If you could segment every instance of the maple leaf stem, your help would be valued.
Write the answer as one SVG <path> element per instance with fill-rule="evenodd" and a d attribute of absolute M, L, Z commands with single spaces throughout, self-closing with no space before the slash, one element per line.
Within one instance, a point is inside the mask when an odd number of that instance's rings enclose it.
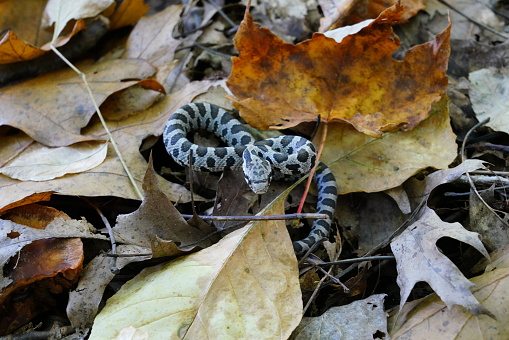
<path fill-rule="evenodd" d="M 86 75 L 77 68 L 64 56 L 60 53 L 52 43 L 50 46 L 54 53 L 58 56 L 78 74 L 82 79 L 96 111 L 99 118 L 108 136 L 109 140 L 117 155 L 136 193 L 142 201 L 144 197 L 139 189 L 125 162 L 117 145 L 106 123 L 96 102 L 87 80 Z"/>
<path fill-rule="evenodd" d="M 327 123 L 323 123 L 322 125 L 321 123 L 322 129 L 321 139 L 318 148 L 315 164 L 311 170 L 305 187 L 304 192 L 300 201 L 299 206 L 297 210 L 297 213 L 301 213 L 303 208 L 304 203 L 306 198 L 317 166 L 322 153 L 326 138 L 328 129 L 328 125 Z"/>

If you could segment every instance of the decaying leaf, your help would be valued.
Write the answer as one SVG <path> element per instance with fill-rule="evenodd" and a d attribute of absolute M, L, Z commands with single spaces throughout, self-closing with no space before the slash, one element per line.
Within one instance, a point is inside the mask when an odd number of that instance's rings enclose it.
<path fill-rule="evenodd" d="M 443 237 L 449 237 L 467 243 L 482 253 L 485 257 L 489 256 L 478 235 L 465 229 L 458 223 L 448 223 L 441 220 L 433 210 L 425 206 L 421 217 L 391 242 L 391 248 L 396 258 L 398 274 L 397 282 L 401 290 L 401 307 L 406 302 L 414 285 L 421 280 L 427 282 L 446 304 L 449 308 L 455 305 L 465 306 L 473 315 L 486 314 L 491 315 L 489 311 L 479 303 L 470 291 L 474 284 L 464 277 L 460 270 L 444 255 L 437 249 L 436 242 Z"/>
<path fill-rule="evenodd" d="M 151 259 L 146 254 L 150 252 L 150 249 L 131 245 L 119 245 L 116 253 L 124 255 L 132 255 L 125 257 L 120 257 L 112 261 L 114 257 L 109 257 L 104 254 L 100 254 L 90 261 L 83 270 L 77 287 L 69 293 L 69 299 L 67 307 L 67 315 L 73 327 L 78 329 L 82 329 L 91 325 L 96 315 L 106 287 L 109 284 L 116 274 L 112 272 L 112 266 L 120 269 L 130 263 Z"/>
<path fill-rule="evenodd" d="M 280 221 L 255 222 L 231 233 L 213 246 L 163 265 L 149 268 L 123 286 L 119 292 L 108 300 L 105 307 L 95 320 L 90 339 L 114 338 L 124 327 L 133 326 L 149 334 L 150 338 L 220 339 L 225 338 L 277 338 L 286 339 L 298 324 L 302 315 L 302 302 L 298 279 L 297 261 L 284 222 Z M 282 214 L 284 202 L 287 191 L 265 209 L 261 214 Z"/>
<path fill-rule="evenodd" d="M 509 335 L 507 327 L 509 320 L 509 314 L 507 306 L 507 297 L 509 293 L 509 265 L 508 246 L 502 251 L 498 252 L 498 258 L 492 252 L 491 257 L 496 266 L 489 269 L 485 273 L 470 280 L 475 287 L 472 291 L 475 298 L 495 316 L 495 318 L 485 315 L 473 316 L 465 309 L 459 306 L 448 308 L 438 295 L 434 294 L 419 300 L 413 301 L 404 305 L 400 311 L 392 315 L 389 321 L 390 327 L 391 339 L 457 339 L 474 340 L 482 338 L 491 339 L 506 339 Z"/>
<path fill-rule="evenodd" d="M 84 258 L 83 242 L 78 238 L 44 238 L 25 244 L 19 253 L 3 266 L 2 260 L 2 281 L 12 281 L 4 289 L 0 289 L 0 334 L 6 334 L 26 323 L 55 303 L 52 295 L 48 293 L 57 294 L 67 289 L 76 282 L 81 271 Z M 10 221 L 28 226 L 27 228 L 44 229 L 54 220 L 58 218 L 65 220 L 70 220 L 69 216 L 53 208 L 36 205 L 28 205 L 12 209 L 8 212 L 2 215 L 3 221 Z M 14 241 L 21 236 L 18 232 L 12 231 L 5 235 Z M 2 258 L 16 254 L 9 254 L 7 248 L 2 248 Z M 2 233 L 8 230 L 2 229 Z M 20 294 L 24 298 L 19 298 Z"/>
<path fill-rule="evenodd" d="M 319 114 L 324 122 L 339 121 L 348 122 L 361 132 L 379 138 L 383 132 L 412 129 L 429 116 L 430 106 L 440 100 L 447 86 L 446 70 L 449 53 L 449 38 L 450 26 L 436 36 L 435 40 L 412 48 L 408 51 L 404 60 L 398 62 L 392 58 L 392 53 L 398 48 L 399 40 L 392 30 L 392 26 L 400 20 L 402 7 L 397 5 L 386 10 L 376 19 L 358 33 L 345 37 L 340 44 L 318 32 L 310 39 L 296 45 L 286 44 L 267 29 L 260 28 L 247 13 L 235 38 L 235 45 L 241 55 L 233 59 L 233 68 L 227 83 L 235 97 L 234 104 L 249 124 L 262 129 L 273 128 L 281 129 L 291 127 L 306 121 L 316 122 Z"/>
<path fill-rule="evenodd" d="M 290 339 L 299 340 L 303 340 L 314 339 L 318 340 L 335 339 L 348 340 L 384 338 L 388 335 L 387 326 L 387 318 L 384 309 L 384 301 L 385 294 L 376 294 L 365 299 L 356 301 L 344 306 L 330 308 L 325 313 L 318 317 L 304 317 L 299 325 L 293 333 Z"/>

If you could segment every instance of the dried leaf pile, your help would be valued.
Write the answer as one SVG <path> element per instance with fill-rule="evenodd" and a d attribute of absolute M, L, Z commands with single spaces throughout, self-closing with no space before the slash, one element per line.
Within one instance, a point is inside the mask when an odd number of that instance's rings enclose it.
<path fill-rule="evenodd" d="M 161 1 L 123 0 L 0 2 L 0 47 L 0 231 L 0 336 L 78 339 L 226 339 L 354 339 L 507 338 L 509 273 L 508 195 L 509 107 L 507 8 L 503 3 L 448 2 L 456 11 L 449 12 L 442 1 L 273 1 L 195 1 L 184 5 Z M 334 233 L 303 258 L 296 258 L 291 243 L 307 235 L 311 221 L 283 221 L 269 217 L 297 212 L 306 183 L 272 183 L 270 190 L 259 198 L 248 189 L 241 172 L 228 170 L 221 174 L 191 172 L 171 161 L 160 138 L 167 120 L 176 109 L 189 102 L 208 102 L 234 111 L 260 139 L 285 134 L 301 135 L 313 140 L 321 159 L 335 175 L 340 193 L 334 219 Z M 198 144 L 217 147 L 221 143 L 208 133 L 199 132 L 190 137 Z M 303 210 L 312 213 L 317 196 L 312 186 Z M 455 12 L 486 21 L 490 31 Z M 259 215 L 259 220 L 221 218 Z"/>

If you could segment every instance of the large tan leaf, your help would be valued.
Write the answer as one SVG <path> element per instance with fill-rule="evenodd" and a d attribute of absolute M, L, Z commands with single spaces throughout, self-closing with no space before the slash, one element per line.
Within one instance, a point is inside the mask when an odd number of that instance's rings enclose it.
<path fill-rule="evenodd" d="M 90 339 L 103 339 L 116 337 L 120 330 L 128 326 L 133 326 L 147 333 L 154 339 L 223 339 L 227 338 L 236 339 L 286 339 L 298 324 L 302 315 L 302 303 L 298 277 L 297 261 L 284 222 L 278 221 L 254 222 L 228 235 L 215 245 L 193 254 L 182 257 L 165 265 L 149 268 L 127 283 L 111 298 L 95 320 Z M 287 191 L 264 210 L 263 214 L 282 214 Z"/>
<path fill-rule="evenodd" d="M 91 117 L 95 113 L 95 109 L 81 80 L 73 70 L 68 69 L 50 73 L 21 83 L 0 89 L 0 104 L 3 108 L 0 112 L 0 125 L 9 125 L 23 131 L 36 140 L 48 146 L 64 146 L 79 142 L 94 139 L 80 134 L 82 128 L 88 124 Z M 155 69 L 145 61 L 137 59 L 121 59 L 80 67 L 86 75 L 95 99 L 99 105 L 111 94 L 136 84 L 138 81 L 123 81 L 127 79 L 145 79 L 154 73 Z"/>
<path fill-rule="evenodd" d="M 377 192 L 396 187 L 423 168 L 432 167 L 440 169 L 446 168 L 455 159 L 457 152 L 456 138 L 450 126 L 447 104 L 447 98 L 443 97 L 440 102 L 433 105 L 428 118 L 411 131 L 400 131 L 384 134 L 382 138 L 374 138 L 355 130 L 350 124 L 330 124 L 321 159 L 325 163 L 330 167 L 336 178 L 339 192 L 343 194 L 356 191 Z M 317 136 L 314 142 L 319 142 L 321 136 Z"/>
<path fill-rule="evenodd" d="M 507 306 L 507 296 L 509 296 L 509 247 L 505 247 L 499 254 L 499 259 L 492 254 L 493 262 L 489 271 L 470 280 L 476 286 L 472 291 L 474 297 L 482 303 L 497 319 L 492 318 L 487 315 L 474 316 L 465 309 L 458 306 L 448 308 L 438 295 L 434 294 L 419 300 L 405 304 L 399 313 L 395 313 L 391 316 L 390 323 L 392 329 L 390 331 L 392 339 L 410 339 L 415 340 L 426 339 L 439 339 L 443 340 L 456 339 L 472 340 L 483 339 L 509 339 L 509 331 L 507 327 L 509 323 L 509 310 Z"/>
<path fill-rule="evenodd" d="M 425 206 L 421 217 L 391 242 L 391 248 L 396 258 L 398 274 L 397 281 L 401 291 L 401 307 L 406 302 L 414 285 L 421 280 L 427 282 L 446 304 L 447 306 L 460 305 L 468 309 L 472 314 L 477 315 L 482 313 L 489 314 L 489 311 L 478 302 L 470 290 L 475 285 L 462 275 L 460 270 L 444 255 L 438 249 L 436 243 L 441 237 L 449 237 L 467 243 L 482 253 L 485 257 L 489 256 L 480 239 L 479 235 L 465 229 L 458 223 L 448 223 L 441 220 L 433 210 Z"/>
<path fill-rule="evenodd" d="M 0 208 L 21 200 L 32 194 L 50 192 L 73 196 L 113 196 L 134 199 L 139 199 L 130 182 L 113 148 L 109 145 L 105 161 L 98 166 L 88 171 L 76 174 L 71 174 L 50 181 L 36 182 L 22 182 L 0 174 L 0 189 L 5 194 L 0 196 Z M 147 162 L 139 152 L 139 148 L 142 142 L 146 137 L 154 135 L 161 135 L 167 120 L 172 113 L 181 106 L 191 101 L 196 96 L 206 91 L 214 83 L 209 81 L 191 83 L 179 91 L 165 97 L 155 105 L 141 114 L 135 115 L 121 121 L 108 122 L 111 131 L 133 176 L 141 189 L 143 178 L 147 168 Z M 160 179 L 160 189 L 173 201 L 189 202 L 190 198 L 190 193 L 184 186 Z M 98 119 L 93 122 L 84 138 L 95 140 L 107 138 L 103 128 Z M 194 199 L 203 199 L 196 195 Z"/>

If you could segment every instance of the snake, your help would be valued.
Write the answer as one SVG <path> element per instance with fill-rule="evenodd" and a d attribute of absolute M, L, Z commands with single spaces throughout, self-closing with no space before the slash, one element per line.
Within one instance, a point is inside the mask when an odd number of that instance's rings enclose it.
<path fill-rule="evenodd" d="M 166 150 L 176 163 L 187 167 L 191 164 L 192 169 L 196 171 L 217 172 L 227 169 L 242 169 L 247 183 L 251 190 L 257 194 L 263 194 L 267 191 L 272 179 L 293 181 L 309 173 L 316 161 L 316 150 L 312 142 L 303 137 L 286 135 L 264 139 L 258 142 L 244 125 L 224 109 L 208 103 L 188 103 L 174 112 L 167 121 L 163 134 L 163 140 Z M 297 256 L 302 256 L 320 239 L 329 237 L 337 199 L 337 186 L 335 178 L 331 170 L 324 163 L 319 162 L 313 177 L 318 189 L 318 195 L 315 213 L 328 215 L 327 219 L 314 219 L 309 235 L 301 240 L 293 242 L 293 247 Z M 208 147 L 192 143 L 187 137 L 191 133 L 200 130 L 205 130 L 214 134 L 229 146 L 223 147 Z"/>

